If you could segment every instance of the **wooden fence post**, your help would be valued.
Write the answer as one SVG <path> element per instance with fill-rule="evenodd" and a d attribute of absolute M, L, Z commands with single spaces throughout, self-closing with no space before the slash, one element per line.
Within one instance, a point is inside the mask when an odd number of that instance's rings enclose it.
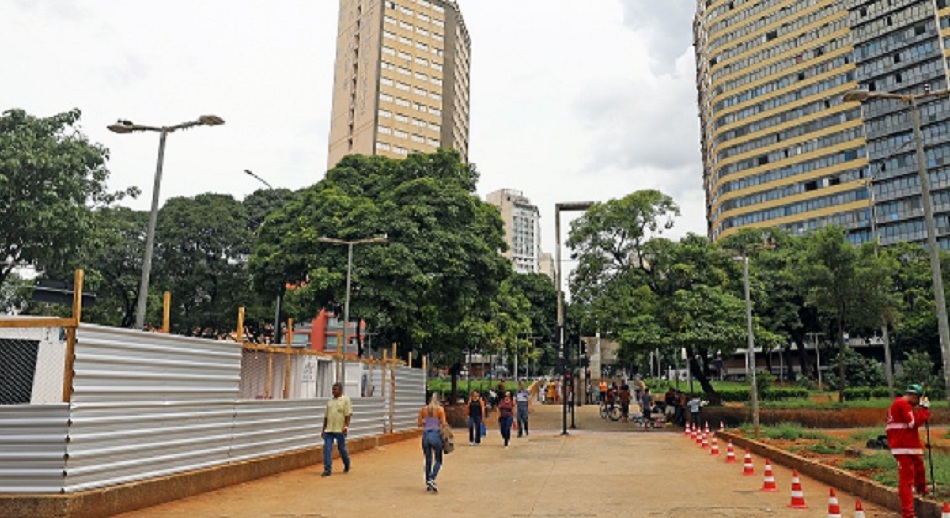
<path fill-rule="evenodd" d="M 170 333 L 170 317 L 171 295 L 171 291 L 165 291 L 163 294 L 163 322 L 162 329 L 163 333 L 168 334 Z"/>
<path fill-rule="evenodd" d="M 81 269 L 77 269 L 74 274 L 73 315 L 71 325 L 66 328 L 66 348 L 64 366 L 63 393 L 63 402 L 67 403 L 71 401 L 74 373 L 76 334 L 81 320 L 82 304 L 82 297 L 84 278 L 84 271 Z"/>
<path fill-rule="evenodd" d="M 294 334 L 293 329 L 294 319 L 290 318 L 287 325 L 288 329 L 285 354 L 285 371 L 283 393 L 283 399 L 289 399 L 291 367 L 291 346 Z"/>

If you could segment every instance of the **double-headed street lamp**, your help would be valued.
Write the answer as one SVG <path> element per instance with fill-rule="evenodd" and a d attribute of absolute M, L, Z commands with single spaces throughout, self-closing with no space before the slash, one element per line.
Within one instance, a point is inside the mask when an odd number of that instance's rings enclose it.
<path fill-rule="evenodd" d="M 750 293 L 749 264 L 749 260 L 748 255 L 744 254 L 739 259 L 743 264 L 744 290 L 745 306 L 747 325 L 747 353 L 746 357 L 747 373 L 751 378 L 750 392 L 753 414 L 754 435 L 757 440 L 759 436 L 760 425 L 759 418 L 759 397 L 756 379 L 756 361 Z"/>
<path fill-rule="evenodd" d="M 213 115 L 203 115 L 196 120 L 186 122 L 171 126 L 163 126 L 159 127 L 135 124 L 130 121 L 121 119 L 114 124 L 106 126 L 111 132 L 122 134 L 144 131 L 160 132 L 160 139 L 156 171 L 154 180 L 151 206 L 147 228 L 145 248 L 140 287 L 138 295 L 135 325 L 136 329 L 142 330 L 144 326 L 154 241 L 154 235 L 156 226 L 166 138 L 168 134 L 181 129 L 185 129 L 197 126 L 216 126 L 224 124 L 224 120 L 220 117 Z"/>
<path fill-rule="evenodd" d="M 348 344 L 348 334 L 349 314 L 351 283 L 351 274 L 353 254 L 353 247 L 360 244 L 383 243 L 389 242 L 385 235 L 378 237 L 354 240 L 344 240 L 336 238 L 324 237 L 318 237 L 317 242 L 339 245 L 346 245 L 348 248 L 348 256 L 346 280 L 346 289 L 344 311 L 343 334 L 343 342 L 341 345 L 341 382 L 345 385 L 346 371 L 345 367 L 346 355 L 346 347 Z M 359 333 L 359 326 L 357 326 L 357 333 Z"/>
<path fill-rule="evenodd" d="M 561 273 L 562 268 L 561 261 L 560 216 L 561 211 L 585 211 L 594 205 L 594 202 L 568 202 L 555 204 L 555 212 L 556 266 L 557 310 L 558 349 L 564 366 L 562 370 L 562 435 L 567 435 L 567 410 L 568 400 L 567 372 L 570 367 L 567 361 L 569 356 L 567 347 L 565 346 L 563 301 Z"/>
<path fill-rule="evenodd" d="M 923 94 L 898 94 L 857 90 L 845 93 L 842 99 L 846 102 L 861 102 L 878 99 L 888 99 L 897 100 L 906 104 L 910 111 L 912 120 L 918 170 L 927 235 L 933 285 L 941 353 L 946 387 L 950 388 L 950 327 L 948 321 L 943 281 L 939 256 L 928 172 L 921 129 L 919 102 L 923 100 L 950 96 L 950 89 L 932 92 L 927 89 Z M 947 396 L 950 401 L 950 390 L 946 390 Z"/>

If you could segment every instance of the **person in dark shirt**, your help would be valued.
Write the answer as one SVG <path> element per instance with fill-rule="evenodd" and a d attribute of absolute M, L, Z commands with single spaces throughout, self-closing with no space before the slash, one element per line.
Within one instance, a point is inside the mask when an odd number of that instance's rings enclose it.
<path fill-rule="evenodd" d="M 499 414 L 499 426 L 502 437 L 504 441 L 504 447 L 507 448 L 510 440 L 512 423 L 513 423 L 514 407 L 510 392 L 505 392 L 503 398 L 497 406 Z"/>
<path fill-rule="evenodd" d="M 621 406 L 622 418 L 623 422 L 627 422 L 629 419 L 629 413 L 631 397 L 630 387 L 625 380 L 620 387 L 619 393 L 619 397 Z"/>
<path fill-rule="evenodd" d="M 469 433 L 470 445 L 480 445 L 481 437 L 481 429 L 483 420 L 486 414 L 485 406 L 485 402 L 477 391 L 473 391 L 466 409 L 469 420 Z"/>

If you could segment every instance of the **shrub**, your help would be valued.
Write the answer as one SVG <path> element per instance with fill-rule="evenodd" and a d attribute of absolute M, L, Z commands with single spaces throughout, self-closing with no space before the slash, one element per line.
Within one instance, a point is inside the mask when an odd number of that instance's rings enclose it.
<path fill-rule="evenodd" d="M 927 351 L 910 351 L 905 354 L 905 359 L 901 363 L 902 371 L 896 380 L 898 391 L 902 391 L 907 385 L 912 383 L 923 384 L 931 394 L 939 393 L 943 393 L 944 382 L 942 377 L 938 372 L 932 359 Z"/>
<path fill-rule="evenodd" d="M 846 347 L 844 357 L 846 381 L 846 387 L 865 387 L 887 385 L 882 365 L 874 360 L 865 358 L 850 347 Z M 837 374 L 839 365 L 842 359 L 836 354 L 829 364 L 827 379 L 829 386 L 837 390 L 839 386 Z"/>

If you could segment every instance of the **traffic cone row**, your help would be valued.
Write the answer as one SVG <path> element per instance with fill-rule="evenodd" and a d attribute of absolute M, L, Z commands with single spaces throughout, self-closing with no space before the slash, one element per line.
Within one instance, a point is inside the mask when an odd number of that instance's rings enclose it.
<path fill-rule="evenodd" d="M 719 451 L 718 442 L 716 437 L 715 434 L 712 438 L 711 446 L 710 451 L 710 455 L 719 455 Z"/>
<path fill-rule="evenodd" d="M 766 459 L 765 464 L 764 480 L 763 485 L 761 491 L 766 492 L 777 492 L 778 490 L 773 473 L 771 464 L 770 463 L 770 459 Z"/>

